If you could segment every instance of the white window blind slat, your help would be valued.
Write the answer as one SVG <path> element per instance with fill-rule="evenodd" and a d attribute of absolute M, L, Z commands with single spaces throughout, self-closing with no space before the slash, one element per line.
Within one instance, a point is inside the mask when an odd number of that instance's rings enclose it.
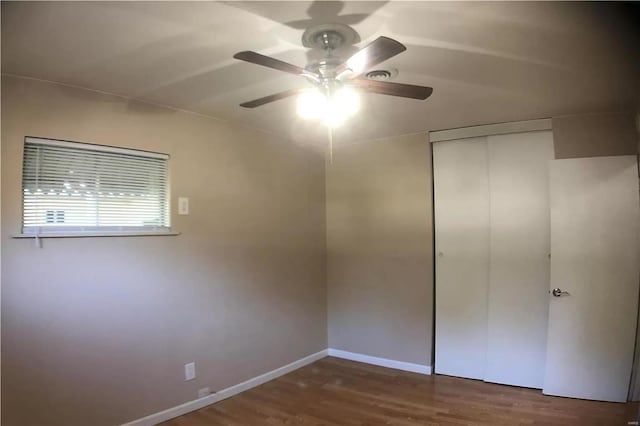
<path fill-rule="evenodd" d="M 38 138 L 26 138 L 23 161 L 23 233 L 42 234 L 61 232 L 79 233 L 145 231 L 169 231 L 170 222 L 168 188 L 168 156 L 163 154 L 63 141 L 49 140 Z"/>

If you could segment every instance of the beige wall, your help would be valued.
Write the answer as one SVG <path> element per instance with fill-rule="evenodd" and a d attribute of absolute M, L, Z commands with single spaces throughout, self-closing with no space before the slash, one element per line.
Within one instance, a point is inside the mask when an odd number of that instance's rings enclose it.
<path fill-rule="evenodd" d="M 2 77 L 2 424 L 6 426 L 83 425 L 115 425 L 195 399 L 198 388 L 208 386 L 217 391 L 321 350 L 327 347 L 326 325 L 324 160 L 318 154 L 268 135 L 199 116 L 128 101 L 116 97 L 31 80 Z M 20 231 L 22 144 L 25 135 L 107 144 L 170 153 L 173 228 L 183 234 L 176 237 L 154 237 L 47 239 L 39 250 L 32 240 L 10 238 Z M 177 196 L 191 197 L 191 216 L 174 215 Z M 197 380 L 185 382 L 183 364 L 196 361 Z"/>
<path fill-rule="evenodd" d="M 326 167 L 327 189 L 327 228 L 329 316 L 329 347 L 399 361 L 431 365 L 432 349 L 432 310 L 433 278 L 432 233 L 431 155 L 429 144 L 424 133 L 335 148 L 332 163 Z"/>
<path fill-rule="evenodd" d="M 562 116 L 552 118 L 555 158 L 559 159 L 585 157 L 627 155 L 637 155 L 637 135 L 634 122 L 635 114 L 631 111 L 628 112 L 600 113 Z"/>

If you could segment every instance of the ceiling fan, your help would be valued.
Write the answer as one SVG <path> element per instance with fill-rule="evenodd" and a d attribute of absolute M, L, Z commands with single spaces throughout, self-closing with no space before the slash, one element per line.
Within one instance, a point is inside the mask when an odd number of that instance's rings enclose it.
<path fill-rule="evenodd" d="M 348 116 L 356 112 L 359 105 L 358 91 L 422 100 L 428 98 L 434 90 L 430 87 L 376 80 L 367 78 L 363 73 L 378 64 L 406 50 L 405 46 L 399 42 L 390 38 L 381 36 L 345 60 L 334 54 L 337 48 L 359 42 L 359 37 L 353 28 L 343 24 L 324 24 L 308 28 L 302 36 L 302 46 L 324 50 L 324 55 L 322 59 L 310 63 L 304 68 L 284 62 L 280 60 L 251 51 L 243 51 L 235 54 L 234 58 L 303 77 L 310 83 L 311 87 L 306 89 L 292 89 L 242 103 L 242 107 L 253 108 L 282 99 L 298 95 L 298 113 L 305 118 L 323 117 L 326 126 L 333 127 L 339 124 Z"/>

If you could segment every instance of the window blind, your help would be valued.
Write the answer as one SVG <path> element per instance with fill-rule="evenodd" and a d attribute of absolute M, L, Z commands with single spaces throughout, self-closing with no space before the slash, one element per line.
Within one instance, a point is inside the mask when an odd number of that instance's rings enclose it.
<path fill-rule="evenodd" d="M 22 185 L 23 197 L 23 233 L 40 235 L 50 233 L 100 233 L 136 231 L 169 231 L 170 221 L 168 191 L 168 155 L 120 148 L 27 137 L 24 147 Z"/>

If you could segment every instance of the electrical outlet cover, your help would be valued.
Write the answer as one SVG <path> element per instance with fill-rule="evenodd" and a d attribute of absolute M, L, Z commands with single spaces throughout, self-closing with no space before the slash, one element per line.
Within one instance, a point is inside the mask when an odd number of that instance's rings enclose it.
<path fill-rule="evenodd" d="M 206 388 L 199 389 L 198 392 L 198 398 L 202 398 L 207 396 L 211 394 L 210 388 L 208 387 L 204 387 Z"/>

